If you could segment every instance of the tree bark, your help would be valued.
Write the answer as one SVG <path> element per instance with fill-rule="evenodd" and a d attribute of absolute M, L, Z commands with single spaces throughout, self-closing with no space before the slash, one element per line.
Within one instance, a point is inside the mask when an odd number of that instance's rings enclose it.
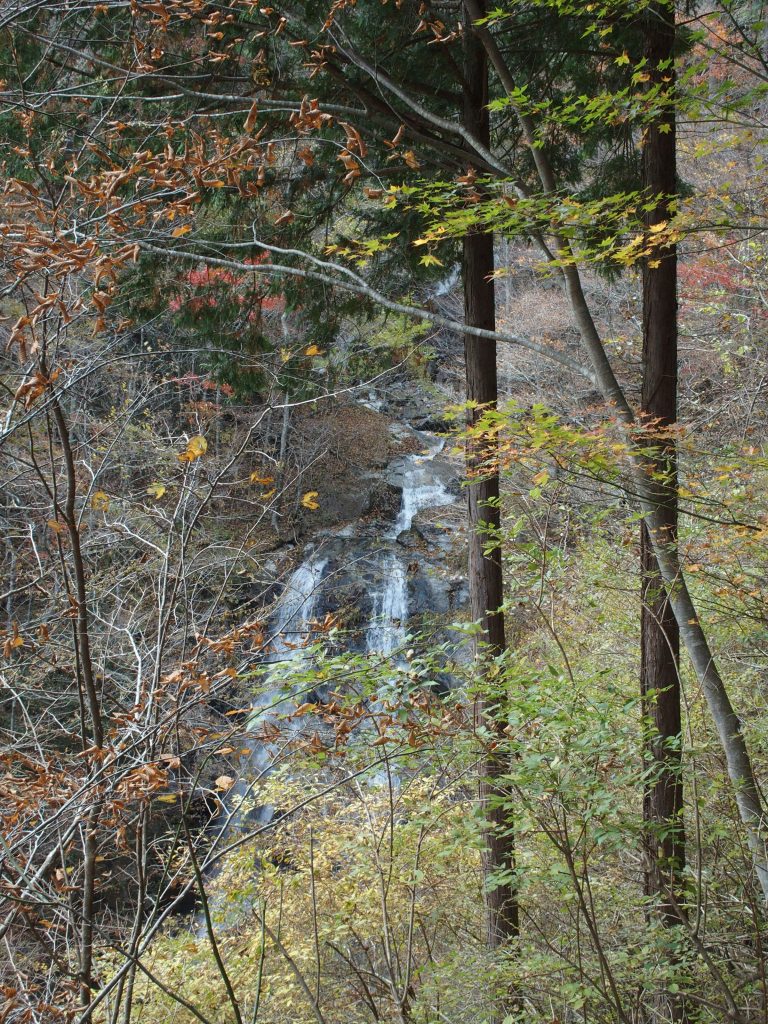
<path fill-rule="evenodd" d="M 646 523 L 641 524 L 641 689 L 645 734 L 644 743 L 646 766 L 651 771 L 643 796 L 645 894 L 652 900 L 663 924 L 671 928 L 680 924 L 677 910 L 682 904 L 682 876 L 685 864 L 685 838 L 683 816 L 681 697 L 679 670 L 680 631 L 658 565 Z M 677 358 L 677 253 L 675 244 L 665 246 L 643 262 L 643 369 L 641 413 L 652 443 L 652 483 L 657 495 L 657 513 L 666 543 L 676 546 L 678 528 L 676 424 L 678 379 Z M 646 129 L 643 140 L 643 187 L 647 194 L 660 197 L 655 207 L 645 215 L 646 229 L 670 219 L 676 187 L 676 116 L 671 102 Z M 670 96 L 674 87 L 675 8 L 662 2 L 651 6 L 644 19 L 644 55 L 651 86 L 665 88 Z M 679 1022 L 686 1018 L 683 997 L 659 993 L 659 1017 Z"/>
<path fill-rule="evenodd" d="M 677 916 L 663 894 L 669 888 L 676 892 L 685 858 L 682 816 L 680 683 L 679 678 L 679 631 L 657 563 L 646 524 L 641 527 L 642 584 L 641 641 L 641 685 L 646 719 L 651 723 L 646 747 L 654 772 L 644 796 L 644 820 L 650 827 L 647 834 L 646 893 L 660 899 L 663 914 L 677 922 Z M 643 373 L 641 409 L 653 442 L 659 518 L 670 545 L 677 541 L 677 455 L 673 431 L 677 416 L 677 247 L 669 244 L 643 264 Z M 655 208 L 646 215 L 647 229 L 671 217 L 670 200 L 676 189 L 675 109 L 670 105 L 646 130 L 643 148 L 643 182 L 646 193 L 662 196 Z M 645 56 L 652 83 L 673 75 L 670 67 L 659 72 L 659 63 L 672 60 L 675 35 L 674 10 L 663 3 L 652 7 L 645 21 Z"/>
<path fill-rule="evenodd" d="M 504 751 L 507 746 L 499 703 L 504 703 L 504 695 L 488 693 L 477 705 L 477 718 L 490 733 L 480 779 L 480 797 L 486 823 L 484 865 L 484 876 L 494 881 L 486 886 L 487 938 L 489 949 L 497 949 L 519 934 L 519 917 L 515 887 L 508 874 L 516 867 L 513 826 L 508 809 L 500 804 L 509 800 L 503 781 L 508 765 Z M 499 475 L 493 464 L 495 453 L 485 444 L 470 438 L 467 447 L 470 604 L 472 619 L 482 625 L 477 653 L 478 661 L 486 664 L 506 649 L 503 603 L 503 575 L 499 548 L 487 549 L 500 528 Z M 495 331 L 494 247 L 492 233 L 471 233 L 463 239 L 463 280 L 465 325 Z M 488 65 L 484 49 L 471 28 L 471 19 L 465 18 L 464 125 L 486 148 L 490 142 L 487 100 Z M 464 334 L 467 399 L 469 403 L 468 424 L 471 428 L 485 409 L 496 407 L 498 392 L 495 342 Z M 507 877 L 499 883 L 495 880 L 502 873 Z"/>

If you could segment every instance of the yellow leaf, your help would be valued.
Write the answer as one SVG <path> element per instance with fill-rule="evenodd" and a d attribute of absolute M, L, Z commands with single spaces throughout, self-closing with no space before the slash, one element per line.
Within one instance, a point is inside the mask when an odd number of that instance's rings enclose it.
<path fill-rule="evenodd" d="M 316 344 L 311 344 L 304 350 L 304 354 L 308 356 L 318 356 L 323 354 L 323 353 Z"/>
<path fill-rule="evenodd" d="M 191 462 L 205 454 L 208 448 L 207 441 L 201 435 L 196 435 L 190 439 L 184 452 L 178 456 L 179 461 L 184 462 Z"/>
<path fill-rule="evenodd" d="M 101 511 L 108 511 L 110 504 L 110 498 L 104 491 L 97 491 L 92 495 L 91 502 L 91 506 L 94 510 Z"/>
<path fill-rule="evenodd" d="M 168 803 L 175 803 L 177 799 L 177 794 L 169 794 L 165 795 L 162 795 L 155 798 L 155 802 Z"/>
<path fill-rule="evenodd" d="M 664 220 L 650 226 L 650 231 L 653 233 L 658 233 L 662 231 L 667 227 L 668 221 Z"/>
<path fill-rule="evenodd" d="M 184 225 L 178 227 L 174 229 L 172 233 L 172 237 L 175 238 L 185 235 L 191 231 L 191 225 Z"/>
<path fill-rule="evenodd" d="M 273 482 L 274 478 L 271 476 L 262 476 L 257 472 L 251 472 L 249 479 L 251 483 L 263 485 L 267 485 Z"/>
<path fill-rule="evenodd" d="M 159 482 L 154 482 L 148 486 L 146 493 L 158 500 L 163 497 L 167 489 L 165 485 Z"/>
<path fill-rule="evenodd" d="M 48 526 L 54 533 L 59 534 L 65 529 L 64 524 L 52 519 L 46 521 Z"/>
<path fill-rule="evenodd" d="M 319 492 L 315 491 L 308 491 L 303 496 L 301 500 L 301 505 L 306 508 L 312 510 L 316 510 L 319 508 L 319 504 L 316 500 Z"/>

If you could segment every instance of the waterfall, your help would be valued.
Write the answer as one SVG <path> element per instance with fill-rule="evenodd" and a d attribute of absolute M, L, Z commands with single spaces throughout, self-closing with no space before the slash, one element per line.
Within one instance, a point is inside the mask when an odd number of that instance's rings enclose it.
<path fill-rule="evenodd" d="M 373 591 L 371 616 L 366 632 L 366 651 L 382 654 L 390 654 L 402 644 L 406 637 L 405 623 L 408 616 L 408 600 L 406 571 L 399 554 L 392 551 L 385 551 L 377 570 L 381 578 L 380 586 Z"/>
<path fill-rule="evenodd" d="M 442 450 L 445 441 L 440 440 L 432 444 L 428 453 L 421 455 L 410 455 L 406 457 L 402 477 L 402 494 L 401 507 L 393 528 L 387 533 L 388 537 L 396 539 L 400 533 L 411 528 L 414 518 L 421 510 L 453 503 L 454 499 L 441 480 L 437 478 L 431 463 Z"/>
<path fill-rule="evenodd" d="M 283 591 L 277 618 L 273 630 L 273 653 L 269 656 L 270 661 L 281 660 L 285 656 L 291 657 L 307 636 L 309 624 L 315 616 L 320 594 L 320 589 L 328 562 L 327 558 L 316 559 L 311 557 L 294 571 Z"/>
<path fill-rule="evenodd" d="M 395 547 L 383 551 L 377 568 L 380 584 L 372 594 L 372 610 L 366 634 L 366 650 L 371 653 L 390 654 L 403 644 L 406 636 L 405 624 L 408 617 L 408 583 L 403 554 Z M 432 443 L 425 455 L 410 455 L 405 458 L 402 469 L 402 494 L 400 510 L 394 524 L 385 534 L 385 540 L 396 541 L 401 533 L 411 529 L 415 517 L 422 510 L 452 503 L 454 499 L 441 480 L 436 476 L 432 462 L 442 450 L 444 442 L 440 440 Z"/>
<path fill-rule="evenodd" d="M 294 571 L 284 589 L 276 621 L 273 628 L 272 651 L 266 658 L 268 664 L 292 659 L 301 655 L 309 638 L 310 626 L 317 608 L 328 559 L 311 557 Z M 292 699 L 282 688 L 276 687 L 261 694 L 253 707 L 253 716 L 249 726 L 249 732 L 261 730 L 275 712 L 285 711 L 285 704 Z M 250 740 L 252 765 L 261 771 L 266 771 L 272 756 L 270 745 L 259 740 Z"/>
<path fill-rule="evenodd" d="M 310 557 L 293 572 L 284 588 L 273 630 L 272 650 L 265 660 L 269 664 L 300 656 L 318 605 L 320 590 L 328 559 Z M 229 791 L 222 820 L 222 836 L 240 827 L 246 815 L 240 805 L 249 795 L 255 780 L 268 774 L 275 758 L 275 748 L 257 735 L 275 713 L 279 713 L 290 699 L 281 688 L 277 687 L 261 693 L 254 704 L 244 740 L 250 767 L 247 777 L 241 777 Z M 270 806 L 263 806 L 246 814 L 252 822 L 256 820 L 261 823 L 269 821 L 274 811 Z"/>
<path fill-rule="evenodd" d="M 443 441 L 430 438 L 426 454 L 410 454 L 395 461 L 390 468 L 392 478 L 403 487 L 400 507 L 394 522 L 374 541 L 365 531 L 348 527 L 334 531 L 323 550 L 309 549 L 307 559 L 295 569 L 286 582 L 271 627 L 271 650 L 261 663 L 273 666 L 277 675 L 279 663 L 302 657 L 313 619 L 318 618 L 323 589 L 330 577 L 329 564 L 333 558 L 333 577 L 338 582 L 340 576 L 354 577 L 354 565 L 362 566 L 372 605 L 365 631 L 364 651 L 394 658 L 405 643 L 409 604 L 408 551 L 398 540 L 404 532 L 412 529 L 415 517 L 424 510 L 452 504 L 455 500 L 432 461 L 443 449 Z M 299 702 L 300 692 L 291 693 L 284 687 L 268 684 L 254 703 L 243 745 L 248 751 L 248 768 L 229 790 L 219 822 L 218 845 L 232 833 L 269 822 L 275 812 L 271 806 L 259 803 L 259 781 L 267 777 L 282 758 L 285 744 L 313 722 L 312 717 L 279 722 L 282 736 L 278 743 L 264 738 L 263 729 Z M 239 912 L 228 894 L 222 894 L 212 908 L 225 924 L 235 923 Z M 205 922 L 199 913 L 194 921 L 197 934 L 205 935 Z M 347 559 L 363 543 L 366 547 L 364 558 Z M 244 904 L 238 910 L 248 911 Z"/>

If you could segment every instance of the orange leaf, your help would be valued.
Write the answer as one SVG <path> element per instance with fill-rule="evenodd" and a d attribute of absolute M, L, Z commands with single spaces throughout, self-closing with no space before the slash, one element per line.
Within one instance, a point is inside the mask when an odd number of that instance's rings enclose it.
<path fill-rule="evenodd" d="M 254 129 L 258 114 L 258 103 L 254 101 L 247 116 L 244 126 L 244 131 L 249 134 Z"/>
<path fill-rule="evenodd" d="M 197 435 L 190 439 L 184 452 L 177 456 L 178 460 L 182 462 L 191 462 L 205 454 L 208 448 L 208 444 L 204 437 Z"/>

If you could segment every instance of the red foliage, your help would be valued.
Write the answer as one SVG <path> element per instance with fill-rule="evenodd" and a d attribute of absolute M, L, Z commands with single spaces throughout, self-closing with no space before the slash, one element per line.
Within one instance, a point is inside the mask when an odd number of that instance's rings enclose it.
<path fill-rule="evenodd" d="M 206 309 L 215 309 L 231 304 L 241 307 L 247 305 L 252 307 L 247 316 L 248 322 L 255 323 L 260 320 L 262 313 L 281 312 L 285 309 L 285 296 L 267 294 L 267 281 L 258 282 L 247 272 L 239 273 L 228 268 L 204 266 L 187 271 L 183 278 L 191 293 L 176 294 L 168 300 L 168 309 L 172 312 L 199 313 Z M 268 260 L 270 255 L 266 252 L 258 256 L 246 258 L 243 262 L 255 266 Z"/>
<path fill-rule="evenodd" d="M 678 272 L 682 299 L 688 301 L 697 300 L 717 294 L 730 297 L 745 295 L 747 290 L 742 268 L 737 265 L 716 262 L 713 257 L 707 256 L 690 263 L 681 263 Z"/>

